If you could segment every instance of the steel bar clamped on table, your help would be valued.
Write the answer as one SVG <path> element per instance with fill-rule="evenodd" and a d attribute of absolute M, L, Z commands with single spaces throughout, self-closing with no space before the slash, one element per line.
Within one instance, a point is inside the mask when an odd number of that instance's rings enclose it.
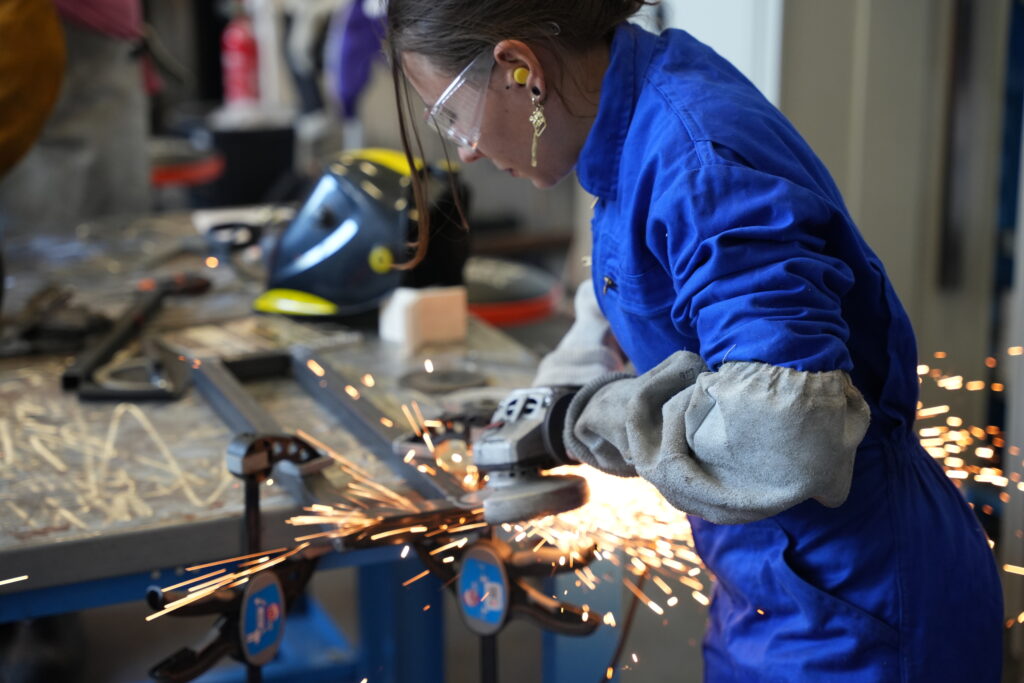
<path fill-rule="evenodd" d="M 447 472 L 431 477 L 405 464 L 393 451 L 393 438 L 381 424 L 384 414 L 368 401 L 357 401 L 343 391 L 349 382 L 326 363 L 307 350 L 264 353 L 228 361 L 214 358 L 190 360 L 193 381 L 200 392 L 235 434 L 261 434 L 280 435 L 284 433 L 282 426 L 245 389 L 242 381 L 290 376 L 347 429 L 357 441 L 400 476 L 413 491 L 427 500 L 445 499 L 450 505 L 456 505 L 465 492 Z M 293 463 L 283 460 L 276 467 L 285 474 L 281 481 L 300 504 L 335 502 L 329 494 L 331 486 L 321 486 L 318 478 L 305 479 L 298 488 Z M 324 491 L 325 499 L 317 499 L 317 489 Z M 310 367 L 317 367 L 323 375 L 314 374 Z"/>
<path fill-rule="evenodd" d="M 356 440 L 407 482 L 412 489 L 427 499 L 443 498 L 455 505 L 459 505 L 466 492 L 455 478 L 443 471 L 432 477 L 405 463 L 394 449 L 394 431 L 385 427 L 380 419 L 387 417 L 369 401 L 354 398 L 344 389 L 355 384 L 309 349 L 297 348 L 292 351 L 293 377 L 319 404 L 329 411 Z"/>

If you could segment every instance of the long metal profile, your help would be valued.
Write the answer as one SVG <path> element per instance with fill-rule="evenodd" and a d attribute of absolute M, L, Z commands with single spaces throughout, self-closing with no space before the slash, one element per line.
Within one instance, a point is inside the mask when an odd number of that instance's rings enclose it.
<path fill-rule="evenodd" d="M 217 358 L 193 361 L 193 380 L 198 390 L 233 432 L 237 434 L 284 434 L 281 425 L 248 393 L 235 373 L 225 362 Z M 276 376 L 276 372 L 261 376 Z M 271 363 L 270 368 L 276 367 Z"/>
<path fill-rule="evenodd" d="M 355 384 L 307 348 L 295 348 L 290 351 L 260 354 L 229 361 L 213 358 L 191 360 L 193 381 L 201 394 L 235 434 L 269 434 L 280 435 L 285 433 L 279 422 L 254 399 L 244 386 L 243 381 L 283 377 L 290 377 L 327 411 L 364 447 L 405 481 L 413 491 L 428 500 L 444 499 L 448 504 L 463 507 L 464 490 L 452 476 L 442 470 L 431 476 L 403 462 L 402 455 L 394 451 L 394 441 L 403 435 L 399 430 L 384 426 L 386 416 L 370 401 L 352 397 L 345 389 Z M 311 493 L 326 494 L 316 476 L 304 477 L 305 487 L 296 497 L 304 504 L 308 504 Z M 329 504 L 336 495 L 321 501 Z"/>
<path fill-rule="evenodd" d="M 318 403 L 326 409 L 365 447 L 407 482 L 411 488 L 428 499 L 442 497 L 456 505 L 463 505 L 462 500 L 466 492 L 448 472 L 439 471 L 434 475 L 429 475 L 403 462 L 402 455 L 394 451 L 394 442 L 400 435 L 398 430 L 385 426 L 386 415 L 369 401 L 352 396 L 346 389 L 357 385 L 309 349 L 297 348 L 292 350 L 292 376 Z"/>

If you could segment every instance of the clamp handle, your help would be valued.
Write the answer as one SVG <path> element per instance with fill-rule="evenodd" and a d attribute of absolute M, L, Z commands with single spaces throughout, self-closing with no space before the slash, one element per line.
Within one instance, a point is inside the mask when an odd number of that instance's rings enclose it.
<path fill-rule="evenodd" d="M 223 615 L 215 624 L 206 637 L 195 649 L 186 647 L 180 649 L 151 668 L 149 674 L 152 679 L 161 683 L 186 683 L 193 680 L 210 669 L 222 658 L 227 655 L 236 655 L 239 648 L 232 635 L 238 629 L 235 620 Z"/>

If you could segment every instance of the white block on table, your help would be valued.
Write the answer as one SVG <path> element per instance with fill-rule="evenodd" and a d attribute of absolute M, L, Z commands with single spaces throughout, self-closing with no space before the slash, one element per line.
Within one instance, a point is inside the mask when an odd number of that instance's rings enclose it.
<path fill-rule="evenodd" d="M 426 344 L 459 342 L 465 339 L 467 331 L 468 304 L 467 289 L 463 286 L 412 288 L 398 287 L 382 306 L 379 318 L 379 334 L 382 340 L 401 344 L 405 353 L 412 353 Z"/>

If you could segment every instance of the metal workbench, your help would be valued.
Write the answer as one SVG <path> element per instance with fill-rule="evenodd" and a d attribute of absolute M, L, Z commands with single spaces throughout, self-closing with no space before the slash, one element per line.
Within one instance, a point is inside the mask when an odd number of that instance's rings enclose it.
<path fill-rule="evenodd" d="M 142 598 L 147 585 L 171 583 L 186 565 L 233 556 L 242 549 L 240 483 L 224 469 L 225 449 L 233 435 L 193 388 L 177 401 L 140 403 L 85 402 L 59 385 L 66 358 L 25 357 L 0 361 L 0 579 L 27 574 L 29 580 L 0 587 L 0 623 Z M 128 305 L 136 279 L 185 271 L 199 272 L 213 281 L 211 292 L 195 298 L 169 298 L 150 330 L 183 345 L 207 346 L 225 355 L 280 348 L 299 342 L 317 345 L 319 356 L 350 377 L 372 374 L 376 381 L 364 396 L 399 421 L 401 403 L 416 400 L 427 410 L 439 407 L 438 399 L 402 386 L 401 377 L 420 370 L 428 357 L 438 370 L 455 369 L 481 373 L 496 392 L 529 382 L 536 358 L 501 332 L 473 319 L 466 343 L 406 356 L 396 347 L 378 341 L 373 331 L 304 325 L 283 319 L 251 316 L 248 306 L 262 283 L 227 266 L 207 267 L 188 215 L 173 215 L 132 220 L 110 220 L 81 226 L 72 238 L 39 237 L 4 246 L 8 277 L 4 309 L 13 313 L 48 279 L 75 288 L 77 301 L 113 316 Z M 442 611 L 422 612 L 422 591 L 438 590 L 428 582 L 402 590 L 397 583 L 418 571 L 413 560 L 397 564 L 398 549 L 375 549 L 330 557 L 326 564 L 373 566 L 361 579 L 379 590 L 372 610 L 362 610 L 364 652 L 353 671 L 375 671 L 374 680 L 441 680 L 443 664 L 436 655 Z M 276 379 L 247 384 L 247 389 L 288 432 L 305 431 L 352 460 L 400 493 L 405 482 L 352 439 L 337 421 L 290 380 Z M 282 522 L 298 508 L 278 486 L 270 485 L 263 494 L 265 547 L 290 543 L 295 530 Z M 428 650 L 434 650 L 430 671 L 422 668 Z"/>

